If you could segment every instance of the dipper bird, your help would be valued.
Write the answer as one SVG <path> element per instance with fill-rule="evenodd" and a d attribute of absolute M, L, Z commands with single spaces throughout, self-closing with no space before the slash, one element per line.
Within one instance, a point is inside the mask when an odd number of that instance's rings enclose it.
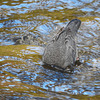
<path fill-rule="evenodd" d="M 45 64 L 47 64 L 57 66 L 65 70 L 69 65 L 73 65 L 75 63 L 76 59 L 76 51 L 77 53 L 76 46 L 76 42 L 75 40 L 76 34 L 81 24 L 81 21 L 78 19 L 74 19 L 70 21 L 66 27 L 62 29 L 62 31 L 51 39 L 46 46 L 44 52 L 43 57 L 42 59 Z"/>

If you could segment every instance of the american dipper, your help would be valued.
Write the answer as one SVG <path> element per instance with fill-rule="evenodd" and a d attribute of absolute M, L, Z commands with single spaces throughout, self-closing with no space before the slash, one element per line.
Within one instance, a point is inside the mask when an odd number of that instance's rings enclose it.
<path fill-rule="evenodd" d="M 62 31 L 50 40 L 46 46 L 44 52 L 43 57 L 42 59 L 45 64 L 47 64 L 57 66 L 63 68 L 61 69 L 66 69 L 69 65 L 73 65 L 75 63 L 77 55 L 76 57 L 77 52 L 76 54 L 77 50 L 76 49 L 76 42 L 75 40 L 76 34 L 81 24 L 81 21 L 78 19 L 74 19 L 70 21 L 66 27 L 62 29 Z"/>

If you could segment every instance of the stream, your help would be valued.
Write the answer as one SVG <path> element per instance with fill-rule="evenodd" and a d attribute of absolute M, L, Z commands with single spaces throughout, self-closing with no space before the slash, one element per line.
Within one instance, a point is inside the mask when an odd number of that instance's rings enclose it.
<path fill-rule="evenodd" d="M 0 100 L 100 100 L 100 0 L 0 0 Z M 79 54 L 80 60 L 83 64 L 75 66 L 76 68 L 73 73 L 62 72 L 53 68 L 49 66 L 44 66 L 42 61 L 42 57 L 44 50 L 45 44 L 47 43 L 51 36 L 55 35 L 59 30 L 62 27 L 66 26 L 70 20 L 75 18 L 80 19 L 82 23 L 77 34 L 77 46 Z M 40 43 L 26 42 L 15 45 L 15 40 L 27 35 L 30 34 Z M 89 68 L 85 68 L 88 64 Z"/>

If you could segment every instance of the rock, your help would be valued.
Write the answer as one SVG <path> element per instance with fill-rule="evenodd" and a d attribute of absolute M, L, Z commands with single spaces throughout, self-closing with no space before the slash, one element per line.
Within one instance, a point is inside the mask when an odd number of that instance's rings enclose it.
<path fill-rule="evenodd" d="M 76 59 L 76 44 L 75 40 L 76 34 L 80 26 L 81 22 L 79 19 L 74 19 L 70 21 L 66 27 L 61 30 L 59 30 L 61 31 L 49 41 L 45 48 L 42 60 L 43 60 L 43 63 L 46 64 L 50 65 L 57 66 L 65 70 L 66 69 L 67 69 L 69 65 L 73 65 L 75 63 Z"/>
<path fill-rule="evenodd" d="M 17 37 L 13 38 L 13 40 L 15 43 L 15 45 L 25 44 L 30 45 L 40 45 L 41 47 L 43 40 L 42 42 L 41 38 L 33 36 L 32 34 L 27 34 L 21 37 Z"/>
<path fill-rule="evenodd" d="M 97 42 L 100 47 L 100 37 L 98 37 Z"/>
<path fill-rule="evenodd" d="M 23 37 L 12 39 L 16 41 L 15 42 L 16 45 L 21 44 L 30 44 L 28 45 L 32 44 L 31 45 L 33 44 L 35 39 L 37 38 L 31 34 L 26 34 L 28 35 L 22 36 Z"/>

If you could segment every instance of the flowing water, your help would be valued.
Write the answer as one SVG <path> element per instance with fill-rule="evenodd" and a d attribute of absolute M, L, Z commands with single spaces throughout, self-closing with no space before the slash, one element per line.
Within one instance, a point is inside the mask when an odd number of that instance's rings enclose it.
<path fill-rule="evenodd" d="M 100 100 L 100 0 L 0 0 L 0 100 Z M 81 19 L 82 23 L 77 35 L 77 44 L 81 63 L 86 63 L 77 67 L 76 65 L 76 70 L 72 73 L 64 73 L 49 67 L 50 66 L 42 66 L 42 56 L 44 47 L 33 45 L 26 44 L 14 45 L 15 43 L 14 38 L 19 37 L 25 36 L 27 34 L 31 34 L 37 38 L 39 37 L 42 42 L 38 44 L 45 44 L 52 35 L 56 34 L 60 27 L 65 26 L 70 20 L 76 18 Z M 85 68 L 88 64 L 89 68 Z M 78 68 L 82 67 L 83 69 Z"/>

